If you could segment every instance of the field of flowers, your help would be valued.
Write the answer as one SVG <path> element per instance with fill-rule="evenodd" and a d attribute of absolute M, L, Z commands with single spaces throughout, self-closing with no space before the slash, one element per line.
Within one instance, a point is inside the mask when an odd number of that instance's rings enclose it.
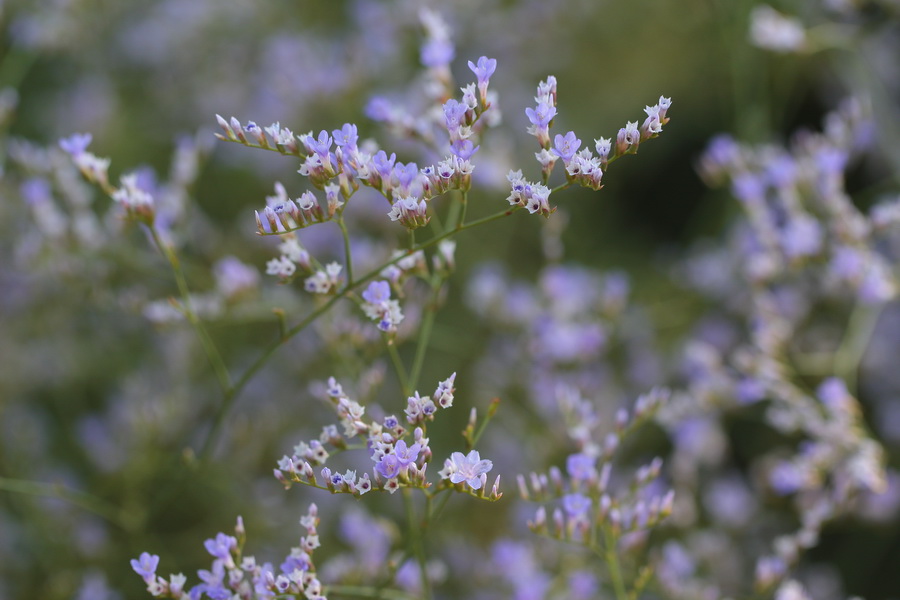
<path fill-rule="evenodd" d="M 0 0 L 0 599 L 113 600 L 125 598 L 475 600 L 888 600 L 900 598 L 900 146 L 900 4 L 895 0 L 519 0 L 232 0 Z"/>

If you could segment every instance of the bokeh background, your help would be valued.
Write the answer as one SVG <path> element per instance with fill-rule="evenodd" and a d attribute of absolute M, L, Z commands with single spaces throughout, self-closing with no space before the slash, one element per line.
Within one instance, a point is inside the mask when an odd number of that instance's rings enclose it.
<path fill-rule="evenodd" d="M 374 93 L 405 101 L 420 74 L 421 1 L 7 0 L 0 5 L 0 72 L 3 169 L 0 236 L 0 598 L 133 598 L 146 593 L 127 561 L 146 549 L 163 557 L 161 572 L 193 573 L 209 564 L 201 542 L 244 516 L 252 552 L 276 561 L 297 540 L 296 522 L 310 500 L 321 506 L 324 561 L 354 546 L 338 534 L 338 519 L 359 503 L 305 489 L 282 490 L 271 474 L 275 461 L 298 441 L 312 437 L 332 418 L 317 392 L 328 375 L 343 377 L 360 396 L 368 390 L 389 414 L 403 405 L 385 365 L 353 350 L 372 340 L 349 325 L 345 310 L 282 348 L 230 411 L 209 462 L 197 460 L 221 402 L 211 370 L 189 326 L 164 318 L 166 298 L 176 293 L 168 268 L 141 231 L 106 216 L 111 201 L 76 178 L 54 180 L 53 196 L 65 215 L 56 226 L 36 181 L 64 169 L 55 141 L 79 131 L 93 134 L 92 152 L 112 158 L 112 177 L 136 169 L 161 187 L 190 156 L 197 160 L 196 176 L 170 193 L 187 195 L 170 228 L 194 292 L 214 290 L 217 261 L 232 255 L 261 273 L 254 288 L 211 309 L 210 329 L 229 365 L 248 365 L 275 334 L 274 305 L 296 320 L 312 303 L 299 291 L 262 274 L 275 246 L 256 236 L 253 215 L 279 180 L 295 195 L 304 189 L 295 159 L 215 141 L 215 114 L 316 132 L 350 122 L 408 160 L 418 159 L 416 147 L 397 141 L 364 116 L 364 108 Z M 544 468 L 565 458 L 557 427 L 529 403 L 527 364 L 504 364 L 491 332 L 509 326 L 473 308 L 471 280 L 489 264 L 501 265 L 510 280 L 535 281 L 546 262 L 547 244 L 562 244 L 566 264 L 627 274 L 640 312 L 629 349 L 608 362 L 623 371 L 657 354 L 660 362 L 621 387 L 622 396 L 645 391 L 652 383 L 675 384 L 681 344 L 710 310 L 708 301 L 679 284 L 678 264 L 699 248 L 720 244 L 741 210 L 726 188 L 710 189 L 698 173 L 699 158 L 712 137 L 723 131 L 746 143 L 784 143 L 799 129 L 820 130 L 824 116 L 852 94 L 864 95 L 880 134 L 874 150 L 848 168 L 847 187 L 858 207 L 866 209 L 896 186 L 900 163 L 896 142 L 900 56 L 897 2 L 783 1 L 775 6 L 837 42 L 786 54 L 768 51 L 750 43 L 751 0 L 461 0 L 434 6 L 448 22 L 457 48 L 453 71 L 461 85 L 472 78 L 464 63 L 485 55 L 499 60 L 492 83 L 504 121 L 484 142 L 469 214 L 488 215 L 506 204 L 502 180 L 508 168 L 533 168 L 534 141 L 524 133 L 536 83 L 552 74 L 560 81 L 556 132 L 575 130 L 584 141 L 613 134 L 662 94 L 674 100 L 663 136 L 612 166 L 599 193 L 576 189 L 560 195 L 550 222 L 522 215 L 458 236 L 457 264 L 422 377 L 423 391 L 456 370 L 459 406 L 434 436 L 436 446 L 452 451 L 472 405 L 483 411 L 493 394 L 503 394 L 503 408 L 484 442 L 503 474 L 510 502 L 472 507 L 454 500 L 444 518 L 448 530 L 477 530 L 465 543 L 487 548 L 506 531 L 522 532 L 531 508 L 512 501 L 516 469 Z M 894 567 L 900 559 L 898 520 L 890 504 L 879 521 L 849 517 L 828 527 L 821 543 L 806 559 L 821 598 L 838 598 L 840 589 L 872 599 L 900 597 Z M 860 377 L 864 417 L 895 455 L 900 431 L 895 387 L 867 397 Z M 385 211 L 363 192 L 357 202 L 360 246 L 402 240 L 395 229 L 373 217 Z M 730 424 L 736 461 L 772 433 L 743 416 Z M 896 363 L 896 307 L 886 307 L 880 361 Z M 665 454 L 672 444 L 656 429 L 636 446 L 635 455 Z M 368 511 L 402 523 L 390 498 L 366 498 Z M 309 243 L 327 255 L 337 238 L 337 229 L 311 235 Z M 432 544 L 443 551 L 464 543 L 452 536 Z M 464 585 L 451 582 L 444 587 L 448 596 Z M 761 500 L 776 513 L 786 506 Z"/>

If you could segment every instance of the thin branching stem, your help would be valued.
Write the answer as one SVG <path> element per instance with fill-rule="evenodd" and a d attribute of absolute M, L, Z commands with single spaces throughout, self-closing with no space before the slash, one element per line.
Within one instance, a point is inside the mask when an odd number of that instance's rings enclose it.
<path fill-rule="evenodd" d="M 393 339 L 388 338 L 386 344 L 391 361 L 396 374 L 404 397 L 409 397 L 412 393 L 412 386 L 411 382 Z"/>
<path fill-rule="evenodd" d="M 154 242 L 169 264 L 172 270 L 181 298 L 183 313 L 197 333 L 209 361 L 215 373 L 220 386 L 225 394 L 232 386 L 230 374 L 215 344 L 193 308 L 186 280 L 178 258 L 171 246 L 164 242 L 155 226 L 149 225 L 148 227 Z"/>
<path fill-rule="evenodd" d="M 625 585 L 621 567 L 618 557 L 617 537 L 610 526 L 604 526 L 604 547 L 601 553 L 604 560 L 607 566 L 617 600 L 629 600 Z"/>
<path fill-rule="evenodd" d="M 126 530 L 130 529 L 128 521 L 123 518 L 123 511 L 102 499 L 83 491 L 76 490 L 62 484 L 0 477 L 0 490 L 16 493 L 45 497 L 58 498 L 93 513 Z"/>
<path fill-rule="evenodd" d="M 848 389 L 852 394 L 857 395 L 857 378 L 859 367 L 876 325 L 882 309 L 882 304 L 872 305 L 858 301 L 849 318 L 844 337 L 834 354 L 833 363 L 834 373 L 845 381 Z"/>
<path fill-rule="evenodd" d="M 460 198 L 461 210 L 458 223 L 457 225 L 457 229 L 464 227 L 468 204 L 467 199 L 468 195 L 466 191 L 463 191 Z"/>
<path fill-rule="evenodd" d="M 423 594 L 423 600 L 430 600 L 432 596 L 430 583 L 427 570 L 427 563 L 422 536 L 422 525 L 416 521 L 415 509 L 410 490 L 409 488 L 404 488 L 402 491 L 406 512 L 410 538 L 410 542 L 419 567 Z"/>
<path fill-rule="evenodd" d="M 440 275 L 433 275 L 431 282 L 431 292 L 425 308 L 425 313 L 422 320 L 417 341 L 416 351 L 408 382 L 411 389 L 415 389 L 418 383 L 431 335 L 435 318 L 438 310 L 438 305 L 440 294 L 444 280 Z"/>
<path fill-rule="evenodd" d="M 336 221 L 339 226 L 342 234 L 345 258 L 345 270 L 347 277 L 347 285 L 348 287 L 353 285 L 353 275 L 352 258 L 350 240 L 350 236 L 343 217 L 342 212 Z"/>
<path fill-rule="evenodd" d="M 200 456 L 207 459 L 219 435 L 226 416 L 237 398 L 249 382 L 279 348 L 327 311 L 339 300 L 348 296 L 351 292 L 379 275 L 383 270 L 415 252 L 432 246 L 465 230 L 474 228 L 508 216 L 519 210 L 519 206 L 512 206 L 501 211 L 471 222 L 460 228 L 449 230 L 415 246 L 404 253 L 390 259 L 347 285 L 338 293 L 308 315 L 296 325 L 284 331 L 275 341 L 271 343 L 226 392 L 223 401 L 201 451 Z"/>
<path fill-rule="evenodd" d="M 339 597 L 366 598 L 385 600 L 417 600 L 416 597 L 400 590 L 379 588 L 366 586 L 348 586 L 335 585 L 327 587 L 327 594 L 329 598 Z"/>

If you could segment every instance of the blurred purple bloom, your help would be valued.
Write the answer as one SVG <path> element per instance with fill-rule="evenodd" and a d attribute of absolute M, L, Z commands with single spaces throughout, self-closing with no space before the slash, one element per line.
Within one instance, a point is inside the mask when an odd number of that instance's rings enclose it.
<path fill-rule="evenodd" d="M 366 290 L 362 292 L 362 296 L 365 301 L 371 304 L 378 304 L 390 300 L 391 294 L 390 284 L 386 281 L 372 281 L 368 286 Z"/>
<path fill-rule="evenodd" d="M 596 462 L 596 458 L 583 453 L 577 453 L 567 456 L 566 465 L 567 472 L 571 478 L 580 481 L 585 481 L 597 475 L 595 466 Z"/>
<path fill-rule="evenodd" d="M 375 121 L 390 121 L 393 114 L 393 106 L 389 100 L 383 97 L 378 96 L 370 99 L 365 108 L 365 115 Z"/>
<path fill-rule="evenodd" d="M 204 544 L 207 551 L 214 557 L 227 562 L 231 559 L 231 551 L 237 548 L 237 541 L 235 537 L 227 535 L 223 533 L 218 533 L 215 539 L 207 539 Z"/>
<path fill-rule="evenodd" d="M 460 103 L 454 99 L 448 99 L 443 106 L 443 110 L 448 131 L 453 135 L 463 124 L 463 120 L 468 109 L 467 105 Z"/>
<path fill-rule="evenodd" d="M 89 133 L 77 133 L 65 138 L 59 139 L 59 145 L 62 150 L 73 156 L 79 155 L 85 152 L 92 140 L 92 135 Z"/>
<path fill-rule="evenodd" d="M 468 160 L 479 150 L 480 146 L 475 146 L 471 140 L 456 140 L 451 145 L 451 153 L 463 160 Z"/>
<path fill-rule="evenodd" d="M 410 186 L 415 180 L 420 172 L 416 163 L 412 162 L 405 164 L 397 162 L 394 167 L 394 172 L 402 188 L 408 190 Z"/>
<path fill-rule="evenodd" d="M 562 501 L 563 509 L 570 518 L 576 519 L 580 519 L 586 516 L 592 505 L 591 499 L 584 495 L 575 493 L 563 496 Z"/>
<path fill-rule="evenodd" d="M 455 56 L 455 49 L 454 45 L 451 41 L 444 39 L 434 39 L 426 41 L 422 46 L 420 53 L 420 59 L 423 66 L 431 68 L 442 67 L 450 64 L 453 60 Z"/>
<path fill-rule="evenodd" d="M 154 580 L 159 561 L 159 555 L 152 555 L 146 552 L 142 552 L 138 559 L 132 559 L 130 563 L 134 571 L 144 579 L 148 583 Z"/>
<path fill-rule="evenodd" d="M 743 202 L 749 202 L 758 200 L 764 197 L 765 193 L 765 185 L 758 176 L 748 173 L 742 173 L 734 177 L 732 184 L 732 192 L 737 199 Z"/>

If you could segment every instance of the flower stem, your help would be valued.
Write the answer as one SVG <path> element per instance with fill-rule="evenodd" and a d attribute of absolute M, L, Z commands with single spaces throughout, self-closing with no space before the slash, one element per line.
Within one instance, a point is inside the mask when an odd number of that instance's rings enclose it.
<path fill-rule="evenodd" d="M 415 597 L 400 590 L 386 589 L 381 589 L 373 587 L 361 586 L 341 586 L 327 586 L 327 595 L 329 598 L 334 597 L 346 597 L 367 598 L 387 600 L 416 600 Z"/>
<path fill-rule="evenodd" d="M 347 286 L 349 287 L 353 285 L 353 278 L 352 259 L 350 243 L 350 236 L 343 217 L 342 212 L 337 220 L 337 221 L 342 233 L 345 257 L 345 266 L 347 277 Z"/>
<path fill-rule="evenodd" d="M 423 541 L 421 536 L 423 527 L 416 520 L 414 506 L 409 488 L 402 489 L 407 518 L 410 538 L 410 542 L 419 567 L 423 595 L 422 596 L 424 600 L 430 600 L 432 596 L 430 584 L 427 571 L 427 563 L 425 554 Z"/>
<path fill-rule="evenodd" d="M 436 275 L 431 278 L 431 286 L 432 290 L 425 308 L 425 313 L 420 327 L 415 356 L 409 378 L 409 387 L 414 390 L 417 386 L 431 334 L 438 307 L 438 302 L 444 279 Z"/>
<path fill-rule="evenodd" d="M 225 393 L 223 401 L 207 436 L 200 453 L 201 458 L 207 458 L 219 435 L 226 416 L 237 398 L 249 382 L 266 363 L 277 349 L 303 330 L 316 319 L 327 311 L 339 300 L 348 296 L 350 292 L 376 277 L 387 267 L 396 263 L 414 252 L 434 245 L 465 230 L 474 228 L 511 215 L 521 207 L 513 206 L 496 213 L 471 222 L 457 229 L 451 229 L 415 246 L 406 252 L 390 259 L 348 284 L 338 293 L 308 315 L 296 325 L 282 332 L 278 339 L 272 342 Z"/>
<path fill-rule="evenodd" d="M 467 201 L 467 192 L 463 191 L 461 195 L 460 201 L 461 205 L 461 210 L 458 223 L 457 225 L 457 229 L 460 229 L 464 227 L 465 219 L 467 211 L 468 202 Z"/>
<path fill-rule="evenodd" d="M 126 530 L 131 529 L 121 510 L 101 499 L 88 493 L 73 489 L 61 484 L 0 477 L 0 490 L 9 492 L 62 499 L 83 509 L 96 514 Z"/>
<path fill-rule="evenodd" d="M 196 331 L 218 380 L 221 389 L 226 393 L 232 387 L 231 378 L 226 366 L 216 346 L 192 307 L 189 292 L 184 274 L 177 256 L 171 247 L 164 242 L 155 226 L 151 225 L 148 227 L 155 244 L 170 264 L 180 294 L 185 316 Z"/>
<path fill-rule="evenodd" d="M 607 565 L 617 600 L 628 600 L 628 597 L 617 552 L 617 537 L 609 526 L 604 526 L 604 549 L 602 555 Z"/>
<path fill-rule="evenodd" d="M 844 336 L 834 355 L 833 364 L 834 373 L 845 381 L 848 389 L 852 394 L 857 395 L 857 376 L 860 363 L 873 333 L 883 305 L 869 305 L 858 301 L 850 316 Z"/>
<path fill-rule="evenodd" d="M 393 340 L 387 339 L 386 343 L 388 351 L 404 397 L 409 397 L 412 393 L 412 386 L 402 361 L 399 355 L 396 345 Z M 388 337 L 385 333 L 386 339 Z"/>

